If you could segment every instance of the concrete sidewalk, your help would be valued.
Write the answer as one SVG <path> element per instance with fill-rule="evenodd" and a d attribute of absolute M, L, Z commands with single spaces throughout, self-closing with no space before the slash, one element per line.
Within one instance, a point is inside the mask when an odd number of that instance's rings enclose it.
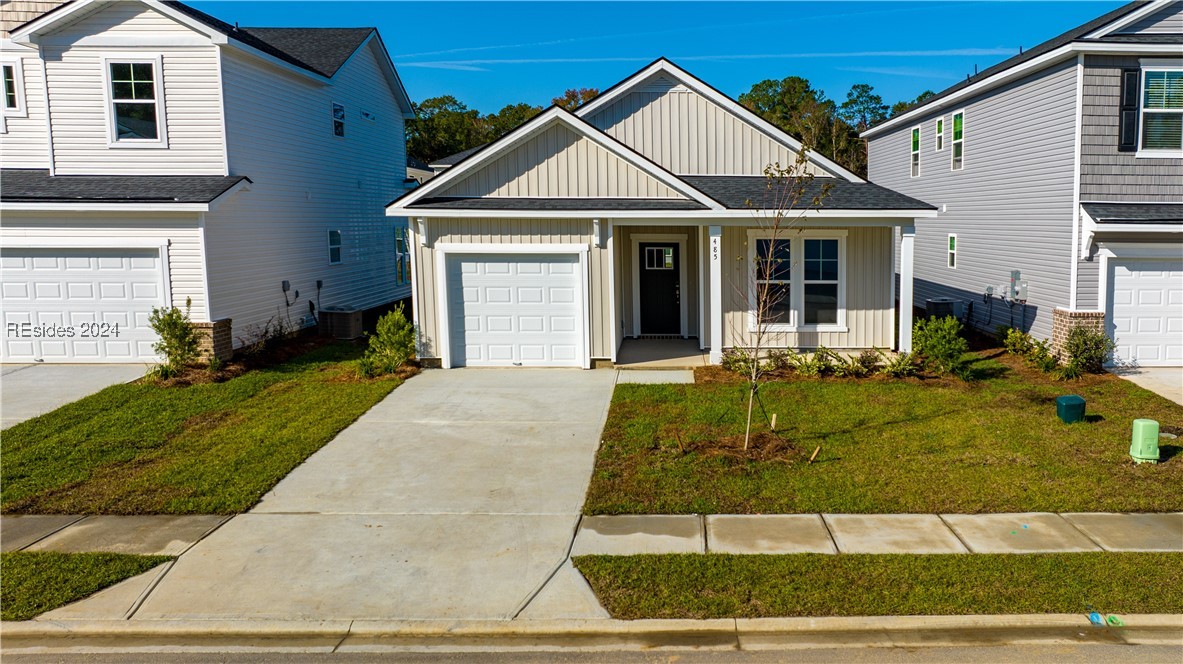
<path fill-rule="evenodd" d="M 596 554 L 627 555 L 654 553 L 732 553 L 736 554 L 855 553 L 885 554 L 1028 553 L 1108 551 L 1183 552 L 1183 513 L 1138 514 L 1088 513 L 1022 513 L 1014 514 L 900 514 L 878 515 L 838 514 L 763 515 L 633 515 L 584 517 L 572 549 L 572 555 Z"/>

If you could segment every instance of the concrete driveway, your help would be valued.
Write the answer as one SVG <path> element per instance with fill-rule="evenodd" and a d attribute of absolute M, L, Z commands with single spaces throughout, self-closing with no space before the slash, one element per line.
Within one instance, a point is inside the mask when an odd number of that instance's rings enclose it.
<path fill-rule="evenodd" d="M 1111 372 L 1142 387 L 1183 406 L 1183 367 L 1143 367 L 1141 368 L 1118 368 L 1110 369 Z"/>
<path fill-rule="evenodd" d="M 521 610 L 565 561 L 576 527 L 615 380 L 615 371 L 473 370 L 430 371 L 409 380 L 276 486 L 254 510 L 233 519 L 182 556 L 137 611 L 134 619 L 510 619 Z"/>
<path fill-rule="evenodd" d="M 111 385 L 128 382 L 144 375 L 149 367 L 144 364 L 39 364 L 5 364 L 0 366 L 0 428 L 6 428 L 45 413 L 99 391 Z"/>

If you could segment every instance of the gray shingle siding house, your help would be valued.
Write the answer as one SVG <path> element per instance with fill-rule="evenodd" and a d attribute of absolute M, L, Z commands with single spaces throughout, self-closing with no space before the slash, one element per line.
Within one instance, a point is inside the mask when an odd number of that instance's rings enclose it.
<path fill-rule="evenodd" d="M 1183 1 L 1162 0 L 1130 3 L 978 74 L 865 132 L 869 153 L 869 180 L 939 206 L 939 218 L 916 225 L 914 305 L 922 308 L 929 298 L 952 297 L 970 303 L 969 321 L 986 332 L 1010 324 L 1059 344 L 1072 326 L 1102 327 L 1117 342 L 1116 361 L 1148 365 L 1183 366 L 1183 27 Z M 1013 270 L 1027 283 L 1026 302 L 1001 297 L 1009 287 Z"/>

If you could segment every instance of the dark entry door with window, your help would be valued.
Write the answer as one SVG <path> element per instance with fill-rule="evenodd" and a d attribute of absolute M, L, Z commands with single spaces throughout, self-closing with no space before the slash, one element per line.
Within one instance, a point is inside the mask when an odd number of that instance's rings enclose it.
<path fill-rule="evenodd" d="M 681 335 L 680 297 L 680 259 L 677 243 L 639 243 L 639 286 L 641 335 Z"/>

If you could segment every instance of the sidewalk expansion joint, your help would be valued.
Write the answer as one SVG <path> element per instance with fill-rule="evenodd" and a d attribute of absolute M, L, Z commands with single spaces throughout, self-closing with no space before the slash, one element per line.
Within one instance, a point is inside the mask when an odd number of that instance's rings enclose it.
<path fill-rule="evenodd" d="M 970 554 L 977 553 L 969 544 L 945 518 L 940 514 L 936 514 L 938 518 L 951 533 L 957 538 Z"/>
<path fill-rule="evenodd" d="M 77 518 L 42 536 L 20 548 L 19 551 L 24 551 L 33 546 L 56 534 L 85 520 L 94 515 L 79 515 Z"/>

